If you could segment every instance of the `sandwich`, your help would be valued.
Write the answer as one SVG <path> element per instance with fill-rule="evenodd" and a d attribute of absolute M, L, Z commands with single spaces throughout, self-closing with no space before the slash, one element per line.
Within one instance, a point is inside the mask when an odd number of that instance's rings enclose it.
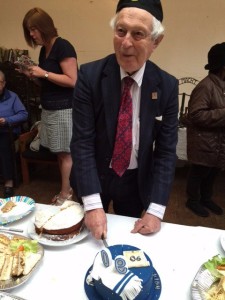
<path fill-rule="evenodd" d="M 35 266 L 41 258 L 41 254 L 37 252 L 38 250 L 38 246 L 37 241 L 31 240 L 21 237 L 15 236 L 11 239 L 4 235 L 0 233 L 0 280 L 5 281 L 10 279 L 13 277 L 17 277 L 24 276 L 30 273 Z"/>

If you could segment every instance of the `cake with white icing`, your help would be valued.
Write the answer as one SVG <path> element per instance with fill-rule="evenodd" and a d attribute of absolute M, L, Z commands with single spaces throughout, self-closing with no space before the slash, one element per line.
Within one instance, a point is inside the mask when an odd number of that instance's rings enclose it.
<path fill-rule="evenodd" d="M 41 234 L 51 235 L 65 235 L 65 240 L 71 234 L 78 234 L 82 226 L 84 217 L 84 212 L 83 208 L 79 203 L 69 200 L 64 202 L 61 206 L 49 206 L 43 209 L 37 210 L 35 214 L 35 220 L 34 224 L 36 233 Z"/>
<path fill-rule="evenodd" d="M 161 289 L 161 283 L 159 278 L 157 283 L 154 279 L 156 272 L 153 267 L 152 262 L 146 253 L 135 247 L 127 245 L 116 245 L 104 249 L 97 253 L 92 266 L 89 271 L 86 277 L 85 287 L 86 293 L 89 299 L 116 300 L 148 300 L 153 299 L 152 297 L 154 294 L 154 300 L 158 299 Z M 155 294 L 155 289 L 159 290 Z"/>

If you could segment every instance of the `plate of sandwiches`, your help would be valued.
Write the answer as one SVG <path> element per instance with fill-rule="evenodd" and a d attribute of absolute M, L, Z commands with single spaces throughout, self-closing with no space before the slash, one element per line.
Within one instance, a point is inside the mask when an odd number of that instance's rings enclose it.
<path fill-rule="evenodd" d="M 44 253 L 44 249 L 37 241 L 29 239 L 25 236 L 5 233 L 0 235 L 0 290 L 2 291 L 14 288 L 23 284 L 32 276 L 42 260 Z"/>
<path fill-rule="evenodd" d="M 35 208 L 35 201 L 32 199 L 26 196 L 13 196 L 15 197 L 6 198 L 4 199 L 0 198 L 0 225 L 5 225 L 12 222 L 16 221 L 24 217 L 32 212 Z"/>
<path fill-rule="evenodd" d="M 77 202 L 69 200 L 66 200 L 61 206 L 57 206 L 47 205 L 43 208 L 37 209 L 34 216 L 33 220 L 29 224 L 27 230 L 29 236 L 33 239 L 37 240 L 40 244 L 50 246 L 58 247 L 70 245 L 78 242 L 85 238 L 89 233 L 88 229 L 84 226 L 84 213 L 83 206 Z"/>
<path fill-rule="evenodd" d="M 202 264 L 195 277 L 193 281 L 191 286 L 192 300 L 225 300 L 225 258 L 218 254 L 213 257 L 203 264 Z"/>

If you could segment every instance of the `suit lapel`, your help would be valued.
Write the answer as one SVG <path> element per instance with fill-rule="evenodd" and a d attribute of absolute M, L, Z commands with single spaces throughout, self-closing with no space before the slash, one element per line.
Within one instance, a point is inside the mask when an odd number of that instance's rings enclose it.
<path fill-rule="evenodd" d="M 107 65 L 104 71 L 104 77 L 102 81 L 102 88 L 104 105 L 106 124 L 110 145 L 113 149 L 114 144 L 114 140 L 116 132 L 117 120 L 120 104 L 121 88 L 121 84 L 119 67 L 114 56 L 112 58 Z"/>
<path fill-rule="evenodd" d="M 143 78 L 142 85 L 141 93 L 140 114 L 140 127 L 139 150 L 140 154 L 145 147 L 149 147 L 152 142 L 153 137 L 152 135 L 155 121 L 155 117 L 160 115 L 160 109 L 159 105 L 160 103 L 161 91 L 159 87 L 160 79 L 157 73 L 154 69 L 154 65 L 150 62 L 146 62 L 146 67 Z"/>

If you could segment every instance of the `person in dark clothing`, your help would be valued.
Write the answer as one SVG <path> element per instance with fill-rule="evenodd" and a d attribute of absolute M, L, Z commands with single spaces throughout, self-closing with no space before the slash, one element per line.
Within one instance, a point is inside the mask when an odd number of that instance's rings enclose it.
<path fill-rule="evenodd" d="M 213 200 L 213 188 L 216 177 L 220 169 L 225 170 L 225 42 L 212 46 L 208 53 L 208 63 L 204 68 L 210 71 L 205 78 L 199 82 L 192 92 L 188 105 L 188 113 L 187 117 L 188 121 L 187 132 L 187 152 L 188 160 L 191 164 L 187 182 L 187 199 L 186 206 L 196 214 L 202 217 L 208 217 L 210 211 L 218 215 L 223 214 L 223 209 L 216 204 Z"/>
<path fill-rule="evenodd" d="M 41 86 L 41 104 L 42 108 L 40 138 L 41 145 L 47 148 L 57 155 L 59 167 L 61 175 L 61 187 L 59 192 L 53 198 L 50 203 L 57 205 L 61 205 L 66 200 L 72 200 L 73 193 L 69 180 L 72 164 L 72 160 L 70 152 L 70 144 L 72 133 L 72 106 L 73 92 L 77 77 L 77 54 L 72 44 L 68 41 L 58 36 L 58 32 L 50 15 L 42 9 L 36 7 L 29 10 L 24 17 L 23 24 L 24 36 L 29 46 L 34 47 L 41 46 L 38 66 L 32 66 L 22 72 L 36 83 Z"/>
<path fill-rule="evenodd" d="M 78 196 L 82 198 L 85 211 L 85 223 L 95 238 L 99 239 L 107 234 L 107 225 L 106 214 L 111 199 L 115 214 L 125 215 L 138 218 L 134 225 L 132 233 L 151 234 L 159 231 L 168 201 L 173 180 L 177 157 L 176 151 L 178 124 L 178 80 L 154 64 L 149 58 L 160 43 L 164 34 L 162 5 L 160 1 L 146 0 L 139 1 L 125 0 L 119 0 L 116 10 L 116 14 L 111 23 L 113 31 L 114 53 L 100 60 L 81 65 L 74 93 L 73 120 L 73 134 L 71 142 L 71 152 L 73 160 L 73 166 L 71 174 L 71 184 Z M 124 110 L 124 103 L 128 104 Z"/>

